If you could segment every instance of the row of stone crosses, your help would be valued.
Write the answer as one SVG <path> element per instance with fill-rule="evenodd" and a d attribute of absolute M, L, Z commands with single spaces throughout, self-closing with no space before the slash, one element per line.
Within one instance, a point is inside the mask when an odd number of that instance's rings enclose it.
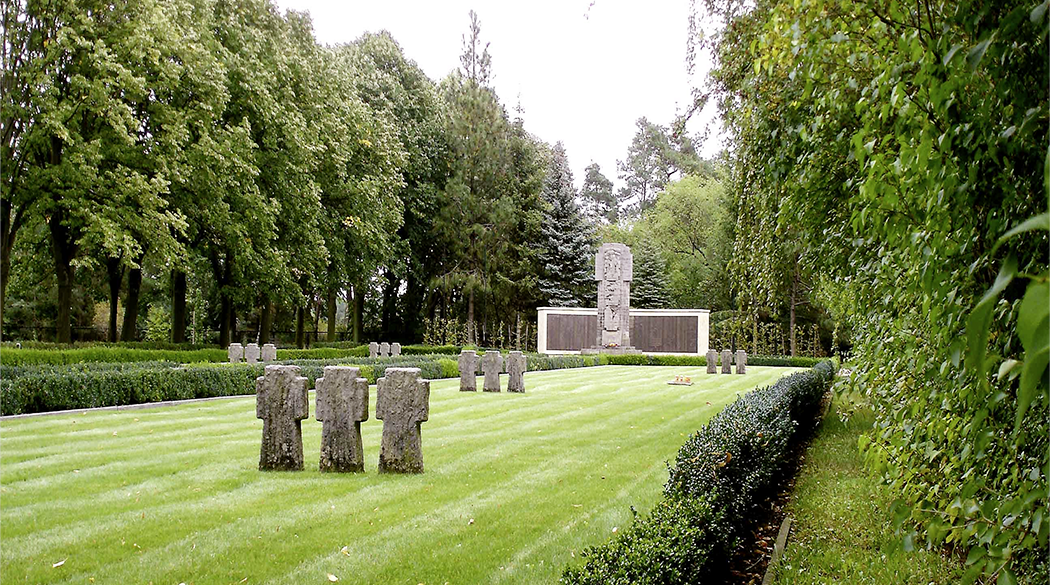
<path fill-rule="evenodd" d="M 345 366 L 325 366 L 323 377 L 316 380 L 315 418 L 322 423 L 319 469 L 323 472 L 359 472 L 364 470 L 360 424 L 368 420 L 369 388 L 367 379 L 360 376 L 360 368 Z M 422 473 L 424 469 L 421 440 L 421 424 L 428 420 L 430 381 L 422 379 L 420 368 L 387 368 L 377 383 L 376 418 L 384 421 L 378 469 L 380 473 Z M 301 421 L 309 417 L 308 379 L 299 375 L 300 367 L 292 365 L 267 365 L 264 376 L 256 378 L 257 417 L 264 421 L 259 470 L 301 471 L 304 467 Z M 487 351 L 480 362 L 485 374 L 483 391 L 500 392 L 499 375 L 504 367 L 504 360 L 499 351 Z M 514 351 L 506 360 L 509 392 L 524 392 L 523 374 L 528 366 L 523 352 Z M 473 351 L 463 351 L 459 359 L 460 391 L 476 391 L 477 354 Z"/>
<path fill-rule="evenodd" d="M 243 360 L 250 364 L 258 363 L 259 361 L 266 362 L 276 361 L 277 350 L 275 344 L 266 344 L 261 347 L 255 343 L 251 343 L 244 347 L 239 343 L 231 343 L 228 347 L 228 359 L 230 363 L 241 363 Z"/>
<path fill-rule="evenodd" d="M 323 377 L 316 380 L 315 415 L 322 425 L 319 469 L 323 472 L 359 472 L 364 470 L 362 442 L 360 428 L 361 422 L 368 420 L 369 388 L 367 379 L 360 376 L 359 368 L 347 366 L 325 366 Z M 421 378 L 419 368 L 387 368 L 383 376 L 377 380 L 376 418 L 384 421 L 378 469 L 379 473 L 422 473 L 421 423 L 428 420 L 430 382 Z M 257 418 L 264 420 L 259 470 L 302 471 L 304 464 L 301 421 L 309 417 L 308 379 L 299 375 L 300 367 L 292 365 L 266 365 L 264 376 L 256 378 Z"/>
<path fill-rule="evenodd" d="M 723 350 L 721 353 L 721 374 L 732 374 L 733 355 L 730 350 Z M 715 374 L 718 370 L 718 354 L 713 350 L 709 350 L 706 355 L 707 374 Z M 747 356 L 745 350 L 738 350 L 735 355 L 736 374 L 746 374 L 746 368 Z"/>
<path fill-rule="evenodd" d="M 480 359 L 481 370 L 484 374 L 483 387 L 483 392 L 501 392 L 500 379 L 500 373 L 505 371 L 509 374 L 507 392 L 525 393 L 523 373 L 527 370 L 527 359 L 521 351 L 511 351 L 505 360 L 498 350 L 488 350 Z M 469 350 L 463 350 L 460 355 L 458 361 L 458 367 L 460 374 L 460 391 L 477 391 L 476 377 L 479 359 L 475 351 Z"/>
<path fill-rule="evenodd" d="M 397 357 L 401 355 L 401 344 L 384 342 L 380 343 L 374 342 L 369 343 L 369 358 L 375 358 L 380 357 L 384 358 L 389 357 Z"/>

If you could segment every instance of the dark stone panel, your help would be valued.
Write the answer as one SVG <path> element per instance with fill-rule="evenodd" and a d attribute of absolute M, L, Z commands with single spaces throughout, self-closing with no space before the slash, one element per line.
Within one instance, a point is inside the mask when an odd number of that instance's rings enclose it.
<path fill-rule="evenodd" d="M 696 353 L 698 348 L 697 330 L 698 322 L 698 316 L 653 316 L 631 315 L 631 342 L 634 347 L 644 352 Z"/>
<path fill-rule="evenodd" d="M 590 348 L 594 346 L 597 335 L 597 315 L 567 315 L 547 314 L 547 349 L 554 351 L 578 351 L 585 348 Z"/>

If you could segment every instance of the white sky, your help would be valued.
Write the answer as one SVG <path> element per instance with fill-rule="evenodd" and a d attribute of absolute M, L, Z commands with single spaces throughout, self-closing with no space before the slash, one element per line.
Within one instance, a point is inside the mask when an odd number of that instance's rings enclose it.
<path fill-rule="evenodd" d="M 688 77 L 685 66 L 688 0 L 534 0 L 528 3 L 493 0 L 383 0 L 376 2 L 325 0 L 274 0 L 280 8 L 310 12 L 318 41 L 325 44 L 350 43 L 365 32 L 387 29 L 400 44 L 408 58 L 415 61 L 436 82 L 458 67 L 463 37 L 469 26 L 468 10 L 478 12 L 483 42 L 490 42 L 495 88 L 511 115 L 520 97 L 526 129 L 548 143 L 564 142 L 578 188 L 582 185 L 585 167 L 592 161 L 599 163 L 603 173 L 619 187 L 615 160 L 625 158 L 639 116 L 666 127 L 690 102 L 690 87 L 702 85 L 707 63 L 698 63 L 696 75 Z M 700 117 L 695 115 L 688 128 L 695 136 L 711 126 L 708 140 L 697 145 L 703 157 L 713 156 L 721 147 L 716 108 L 710 103 Z"/>

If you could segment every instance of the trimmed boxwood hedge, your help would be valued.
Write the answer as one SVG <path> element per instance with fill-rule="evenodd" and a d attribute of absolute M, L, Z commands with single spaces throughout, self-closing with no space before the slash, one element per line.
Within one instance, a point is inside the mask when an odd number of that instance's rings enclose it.
<path fill-rule="evenodd" d="M 0 363 L 7 366 L 55 365 L 85 363 L 115 363 L 167 361 L 184 363 L 205 362 L 221 362 L 227 360 L 227 351 L 218 348 L 189 350 L 145 349 L 114 346 L 90 346 L 70 349 L 36 349 L 3 347 L 0 351 Z"/>
<path fill-rule="evenodd" d="M 225 350 L 202 350 L 222 353 L 220 363 L 201 362 L 181 365 L 183 360 L 94 362 L 67 364 L 29 364 L 9 365 L 6 359 L 0 367 L 0 414 L 7 415 L 191 398 L 254 394 L 254 378 L 263 374 L 263 365 L 225 364 Z M 323 375 L 323 367 L 330 365 L 348 365 L 360 367 L 362 375 L 372 384 L 390 367 L 419 367 L 423 377 L 429 379 L 451 378 L 459 376 L 457 361 L 446 352 L 459 349 L 456 345 L 433 348 L 435 352 L 424 354 L 409 353 L 395 358 L 367 358 L 367 345 L 351 349 L 325 348 L 310 350 L 278 350 L 279 363 L 297 365 L 311 382 Z M 620 356 L 548 355 L 527 354 L 528 371 L 535 371 L 594 366 L 630 358 L 641 364 L 694 366 L 704 364 L 703 356 Z M 147 352 L 152 356 L 184 356 L 185 352 L 175 352 L 99 347 L 59 351 L 29 350 L 55 354 L 98 349 Z M 363 350 L 366 356 L 345 355 Z M 405 346 L 421 350 L 427 346 Z M 305 359 L 309 357 L 321 357 L 325 359 Z M 211 390 L 206 386 L 215 383 Z"/>
<path fill-rule="evenodd" d="M 757 508 L 778 486 L 791 451 L 817 418 L 820 404 L 834 376 L 835 366 L 826 360 L 810 370 L 785 377 L 773 385 L 744 395 L 721 411 L 684 443 L 671 467 L 663 499 L 647 517 L 636 517 L 631 526 L 611 542 L 585 550 L 583 564 L 566 567 L 561 582 L 570 584 L 687 583 L 716 582 L 725 577 L 731 553 L 748 524 L 756 518 Z"/>
<path fill-rule="evenodd" d="M 666 366 L 707 366 L 706 356 L 682 355 L 665 355 L 633 354 L 615 355 L 601 354 L 601 365 L 643 365 Z M 748 355 L 746 361 L 748 366 L 808 367 L 813 367 L 822 360 L 821 358 L 778 356 L 757 356 Z"/>

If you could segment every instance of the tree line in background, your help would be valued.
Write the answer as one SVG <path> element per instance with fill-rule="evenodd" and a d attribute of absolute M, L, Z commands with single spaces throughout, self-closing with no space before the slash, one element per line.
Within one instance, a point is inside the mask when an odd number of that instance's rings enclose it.
<path fill-rule="evenodd" d="M 720 32 L 701 41 L 717 58 L 712 84 L 697 99 L 716 99 L 732 137 L 726 184 L 735 210 L 735 237 L 729 265 L 744 315 L 772 306 L 794 308 L 822 302 L 854 341 L 848 395 L 866 397 L 876 414 L 875 430 L 863 440 L 866 457 L 900 498 L 892 512 L 906 546 L 953 550 L 966 561 L 966 583 L 1046 583 L 1048 578 L 1048 397 L 1048 296 L 1050 137 L 1047 1 L 864 0 L 705 1 L 694 6 L 693 29 L 703 24 L 700 6 L 719 23 Z"/>
<path fill-rule="evenodd" d="M 190 341 L 227 343 L 245 338 L 271 339 L 276 331 L 294 332 L 294 344 L 309 344 L 308 332 L 326 328 L 326 339 L 421 341 L 437 323 L 467 344 L 530 336 L 537 306 L 593 305 L 593 252 L 601 241 L 622 241 L 635 248 L 634 307 L 698 307 L 735 312 L 737 301 L 728 270 L 736 224 L 735 203 L 722 186 L 724 164 L 702 160 L 683 125 L 660 126 L 642 117 L 618 171 L 620 190 L 592 162 L 577 193 L 565 148 L 529 134 L 519 111 L 509 113 L 492 86 L 492 60 L 476 14 L 471 11 L 459 68 L 437 83 L 427 77 L 387 32 L 365 35 L 350 45 L 318 46 L 308 16 L 294 11 L 281 15 L 269 0 L 136 0 L 113 5 L 81 0 L 42 3 L 26 0 L 4 3 L 0 319 L 5 338 L 85 339 Z M 812 310 L 801 319 L 831 329 L 822 310 Z M 755 319 L 786 321 L 772 306 Z"/>

